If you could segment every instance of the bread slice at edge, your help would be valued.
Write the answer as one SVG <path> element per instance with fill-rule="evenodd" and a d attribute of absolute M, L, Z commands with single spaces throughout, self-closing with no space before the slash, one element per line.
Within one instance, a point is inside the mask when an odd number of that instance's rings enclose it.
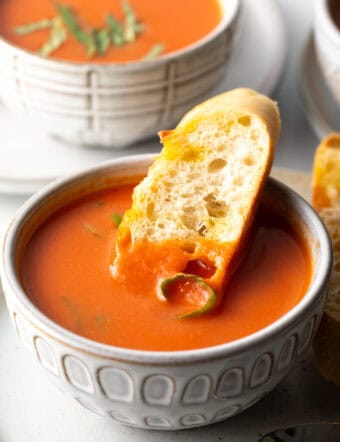
<path fill-rule="evenodd" d="M 320 326 L 314 340 L 314 350 L 315 358 L 318 369 L 322 376 L 340 386 L 340 354 L 339 350 L 340 342 L 340 133 L 332 133 L 323 140 L 318 147 L 314 158 L 312 202 L 325 224 L 332 240 L 334 258 L 333 269 L 329 291 L 327 296 L 323 315 Z"/>

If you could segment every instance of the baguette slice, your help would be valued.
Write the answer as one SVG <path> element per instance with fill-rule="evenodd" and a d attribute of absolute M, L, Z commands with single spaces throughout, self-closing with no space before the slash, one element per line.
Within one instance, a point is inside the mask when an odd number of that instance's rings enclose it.
<path fill-rule="evenodd" d="M 280 120 L 277 106 L 272 100 L 249 89 L 236 89 L 213 98 L 197 106 L 187 113 L 175 129 L 159 132 L 164 148 L 148 171 L 148 176 L 134 189 L 132 207 L 125 213 L 119 228 L 112 271 L 115 277 L 127 278 L 131 268 L 142 267 L 146 278 L 154 277 L 156 287 L 163 280 L 179 273 L 194 273 L 203 278 L 220 299 L 224 284 L 231 272 L 235 255 L 239 251 L 241 242 L 250 226 L 259 197 L 271 167 L 274 148 L 280 132 Z"/>
<path fill-rule="evenodd" d="M 325 208 L 340 208 L 340 134 L 332 133 L 324 139 L 318 147 L 314 158 L 313 179 L 313 187 L 312 202 L 314 207 L 318 210 Z"/>
<path fill-rule="evenodd" d="M 327 296 L 324 313 L 321 323 L 314 342 L 315 357 L 318 368 L 321 374 L 327 379 L 340 386 L 340 354 L 339 350 L 340 342 L 340 134 L 334 133 L 325 138 L 318 148 L 315 156 L 313 176 L 313 206 L 317 209 L 329 232 L 333 243 L 334 262 L 330 288 Z"/>

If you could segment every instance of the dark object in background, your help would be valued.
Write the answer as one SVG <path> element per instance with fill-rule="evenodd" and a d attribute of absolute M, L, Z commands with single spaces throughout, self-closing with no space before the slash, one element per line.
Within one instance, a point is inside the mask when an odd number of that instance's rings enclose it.
<path fill-rule="evenodd" d="M 333 19 L 339 30 L 340 30 L 340 0 L 330 0 L 329 5 L 330 11 Z"/>
<path fill-rule="evenodd" d="M 301 425 L 294 427 L 287 428 L 275 431 L 260 438 L 258 442 L 340 442 L 340 422 L 338 423 L 317 423 Z"/>

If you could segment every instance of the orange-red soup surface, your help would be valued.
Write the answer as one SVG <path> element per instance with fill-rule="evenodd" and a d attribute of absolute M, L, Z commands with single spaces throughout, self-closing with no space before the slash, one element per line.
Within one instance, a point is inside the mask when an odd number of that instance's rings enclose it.
<path fill-rule="evenodd" d="M 154 44 L 163 44 L 165 48 L 164 53 L 175 51 L 198 41 L 214 29 L 222 19 L 222 12 L 219 0 L 129 0 L 139 21 L 145 25 L 145 29 L 133 43 L 118 47 L 112 47 L 102 56 L 95 56 L 89 61 L 102 62 L 122 62 L 138 60 L 145 56 Z M 49 30 L 43 30 L 25 35 L 17 35 L 12 31 L 16 27 L 47 18 L 53 18 L 56 14 L 53 0 L 0 0 L 0 33 L 9 41 L 25 49 L 36 52 L 48 38 Z M 57 2 L 72 8 L 80 22 L 84 26 L 89 26 L 94 29 L 103 27 L 107 14 L 113 14 L 118 20 L 123 21 L 123 15 L 121 5 L 121 0 L 61 0 Z M 88 61 L 84 47 L 71 36 L 63 45 L 50 56 L 54 58 L 76 62 Z"/>
<path fill-rule="evenodd" d="M 112 213 L 123 213 L 131 204 L 132 185 L 127 185 L 91 195 L 59 211 L 38 228 L 29 242 L 23 255 L 21 268 L 23 285 L 27 293 L 36 306 L 56 323 L 78 334 L 96 341 L 121 347 L 135 349 L 168 351 L 200 348 L 225 343 L 253 333 L 272 323 L 291 309 L 301 300 L 310 282 L 311 272 L 311 262 L 306 247 L 289 225 L 265 208 L 261 206 L 254 222 L 253 231 L 247 242 L 247 251 L 238 269 L 227 286 L 222 303 L 217 311 L 188 319 L 176 319 L 178 306 L 159 300 L 146 270 L 140 268 L 132 269 L 130 276 L 139 289 L 132 293 L 112 278 L 109 267 L 117 229 L 112 218 Z"/>

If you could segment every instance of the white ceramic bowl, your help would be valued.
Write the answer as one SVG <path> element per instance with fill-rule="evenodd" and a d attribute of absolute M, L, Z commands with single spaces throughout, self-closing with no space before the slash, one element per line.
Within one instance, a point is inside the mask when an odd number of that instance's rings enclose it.
<path fill-rule="evenodd" d="M 141 140 L 154 136 L 158 130 L 172 128 L 184 113 L 206 97 L 209 90 L 216 86 L 224 73 L 230 54 L 238 16 L 240 0 L 220 0 L 223 10 L 223 18 L 216 28 L 205 37 L 195 43 L 180 50 L 164 55 L 153 61 L 109 64 L 83 63 L 73 63 L 44 58 L 19 48 L 0 38 L 0 97 L 8 107 L 26 114 L 33 123 L 50 134 L 73 144 L 114 148 L 124 147 Z"/>
<path fill-rule="evenodd" d="M 314 0 L 315 11 L 314 18 L 314 34 L 316 50 L 319 62 L 326 81 L 337 102 L 340 106 L 340 31 L 337 27 L 331 15 L 329 6 L 330 0 Z"/>
<path fill-rule="evenodd" d="M 43 368 L 61 389 L 70 393 L 80 404 L 93 411 L 122 423 L 142 428 L 172 430 L 205 425 L 225 419 L 242 411 L 255 403 L 274 387 L 288 372 L 300 356 L 309 346 L 320 320 L 329 281 L 332 258 L 330 242 L 324 226 L 316 214 L 304 200 L 287 187 L 272 179 L 268 181 L 263 198 L 263 204 L 270 205 L 277 213 L 289 218 L 305 238 L 311 253 L 313 262 L 312 282 L 305 296 L 297 306 L 271 325 L 249 336 L 227 344 L 192 351 L 164 352 L 138 351 L 101 344 L 79 336 L 63 328 L 49 319 L 37 309 L 26 295 L 21 284 L 18 269 L 21 253 L 32 233 L 45 218 L 75 198 L 100 189 L 114 185 L 145 173 L 153 158 L 150 154 L 116 160 L 55 183 L 36 194 L 24 205 L 11 224 L 6 235 L 1 273 L 4 292 L 9 312 L 19 336 Z"/>

